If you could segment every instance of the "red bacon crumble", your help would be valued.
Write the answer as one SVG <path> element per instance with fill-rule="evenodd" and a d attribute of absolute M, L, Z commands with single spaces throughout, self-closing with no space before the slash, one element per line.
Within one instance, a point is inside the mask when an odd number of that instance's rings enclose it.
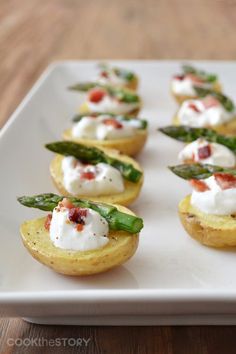
<path fill-rule="evenodd" d="M 183 79 L 184 81 L 185 75 L 175 75 L 173 78 L 176 80 L 182 81 Z"/>
<path fill-rule="evenodd" d="M 198 155 L 199 159 L 205 159 L 211 156 L 212 152 L 211 147 L 211 145 L 209 144 L 198 148 Z"/>
<path fill-rule="evenodd" d="M 109 76 L 108 72 L 104 71 L 102 71 L 100 75 L 105 78 L 108 78 Z"/>
<path fill-rule="evenodd" d="M 84 179 L 91 180 L 95 179 L 96 176 L 94 172 L 88 171 L 86 172 L 82 172 L 81 174 L 81 178 Z"/>
<path fill-rule="evenodd" d="M 103 120 L 103 124 L 114 127 L 116 129 L 121 129 L 123 126 L 120 122 L 116 120 L 111 118 L 106 118 L 108 119 Z"/>
<path fill-rule="evenodd" d="M 67 198 L 63 198 L 63 200 L 58 204 L 59 208 L 63 207 L 69 209 L 74 208 L 74 206 L 72 202 Z"/>
<path fill-rule="evenodd" d="M 230 174 L 224 173 L 215 173 L 214 176 L 217 183 L 220 187 L 223 190 L 227 189 L 236 188 L 236 176 Z"/>
<path fill-rule="evenodd" d="M 203 106 L 204 104 L 205 109 L 210 109 L 208 108 L 219 106 L 220 103 L 219 102 L 215 97 L 211 96 L 207 95 L 209 96 L 207 96 L 203 99 L 202 100 Z"/>
<path fill-rule="evenodd" d="M 189 179 L 190 184 L 196 191 L 200 192 L 204 192 L 208 190 L 209 190 L 209 188 L 205 182 L 200 180 L 195 179 L 191 179 L 190 181 Z"/>
<path fill-rule="evenodd" d="M 44 223 L 44 226 L 47 231 L 51 230 L 50 229 L 51 222 L 52 218 L 52 214 L 48 214 Z"/>
<path fill-rule="evenodd" d="M 87 210 L 79 208 L 73 208 L 69 210 L 68 217 L 71 222 L 84 225 L 84 222 L 83 217 L 86 217 L 87 215 Z"/>
<path fill-rule="evenodd" d="M 78 232 L 81 232 L 83 230 L 84 226 L 83 224 L 78 224 L 76 228 Z"/>
<path fill-rule="evenodd" d="M 200 113 L 201 112 L 197 106 L 193 103 L 189 103 L 188 107 L 197 113 Z"/>
<path fill-rule="evenodd" d="M 184 77 L 191 80 L 192 82 L 196 84 L 201 84 L 205 82 L 200 78 L 197 76 L 193 74 L 188 74 Z"/>
<path fill-rule="evenodd" d="M 97 103 L 101 101 L 104 97 L 107 94 L 105 90 L 99 88 L 96 88 L 92 89 L 89 93 L 88 98 L 90 102 Z"/>

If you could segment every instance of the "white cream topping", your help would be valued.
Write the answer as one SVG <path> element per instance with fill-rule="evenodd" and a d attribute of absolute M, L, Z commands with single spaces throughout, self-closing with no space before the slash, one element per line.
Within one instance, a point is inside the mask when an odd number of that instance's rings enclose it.
<path fill-rule="evenodd" d="M 77 230 L 77 224 L 69 220 L 69 209 L 65 208 L 60 208 L 62 209 L 55 208 L 52 214 L 52 218 L 50 228 L 50 238 L 53 244 L 57 247 L 64 249 L 78 251 L 86 251 L 95 249 L 100 248 L 106 245 L 109 241 L 108 235 L 109 229 L 107 221 L 98 213 L 90 209 L 86 209 L 87 213 L 86 217 L 83 217 L 84 223 L 82 230 L 80 231 Z"/>
<path fill-rule="evenodd" d="M 207 214 L 224 215 L 230 215 L 236 213 L 236 188 L 226 189 L 222 190 L 216 181 L 214 176 L 212 176 L 203 180 L 207 185 L 211 189 L 204 192 L 200 192 L 193 190 L 191 197 L 191 205 L 197 208 L 203 212 Z"/>
<path fill-rule="evenodd" d="M 72 195 L 95 196 L 115 194 L 122 193 L 125 189 L 124 185 L 123 178 L 119 170 L 105 163 L 99 163 L 95 165 L 82 165 L 78 160 L 71 156 L 63 157 L 62 163 L 63 179 L 63 183 L 66 190 Z M 93 175 L 94 173 L 94 178 L 90 179 L 83 178 L 83 174 L 91 171 Z"/>
<path fill-rule="evenodd" d="M 171 88 L 174 94 L 179 95 L 196 96 L 196 93 L 194 89 L 194 86 L 197 86 L 205 88 L 212 88 L 212 85 L 209 83 L 198 83 L 194 82 L 188 77 L 183 78 L 185 79 L 180 80 L 176 78 L 173 78 L 171 82 Z"/>
<path fill-rule="evenodd" d="M 235 111 L 231 112 L 226 111 L 223 106 L 219 103 L 218 105 L 207 108 L 204 105 L 202 100 L 194 99 L 196 100 L 187 100 L 183 102 L 177 114 L 180 124 L 189 126 L 194 127 L 205 127 L 219 125 L 227 122 L 233 119 L 235 115 Z M 200 112 L 196 112 L 195 110 L 190 107 L 192 103 Z"/>
<path fill-rule="evenodd" d="M 126 83 L 127 85 L 127 80 L 124 79 L 126 78 L 116 75 L 115 72 L 113 70 L 109 70 L 108 72 L 108 76 L 107 77 L 103 76 L 100 74 L 97 79 L 96 81 L 101 84 L 109 84 L 119 86 L 125 86 Z"/>
<path fill-rule="evenodd" d="M 102 100 L 96 103 L 87 100 L 87 104 L 90 111 L 93 112 L 110 113 L 119 114 L 123 114 L 128 113 L 138 108 L 140 104 L 139 102 L 129 103 L 124 102 L 120 102 L 115 98 L 112 97 L 108 95 L 105 95 Z"/>
<path fill-rule="evenodd" d="M 185 146 L 180 152 L 178 158 L 183 164 L 187 160 L 192 160 L 199 163 L 206 164 L 218 165 L 224 167 L 234 167 L 236 164 L 235 154 L 229 149 L 223 145 L 216 143 L 209 143 L 206 139 L 200 138 Z M 210 150 L 210 155 L 207 157 L 201 159 L 201 153 L 199 157 L 199 149 L 203 148 L 208 146 Z"/>
<path fill-rule="evenodd" d="M 119 120 L 118 121 L 123 126 L 119 128 L 116 128 L 112 125 L 104 124 L 104 120 L 112 118 L 110 116 L 103 115 L 96 117 L 91 117 L 87 116 L 82 118 L 79 122 L 75 123 L 72 128 L 72 135 L 75 137 L 85 139 L 108 140 L 118 139 L 128 137 L 135 136 L 136 130 L 140 127 L 140 123 L 138 119 L 130 119 L 129 121 Z"/>

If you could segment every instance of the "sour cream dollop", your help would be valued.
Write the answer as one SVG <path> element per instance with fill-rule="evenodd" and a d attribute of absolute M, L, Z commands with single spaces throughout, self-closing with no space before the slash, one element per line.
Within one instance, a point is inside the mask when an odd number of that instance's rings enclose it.
<path fill-rule="evenodd" d="M 108 95 L 104 95 L 102 99 L 98 102 L 92 102 L 88 99 L 86 102 L 90 111 L 93 112 L 109 113 L 120 114 L 125 114 L 131 112 L 136 109 L 139 108 L 140 103 L 138 102 L 129 103 L 123 102 L 118 101 L 117 99 Z"/>
<path fill-rule="evenodd" d="M 106 84 L 118 86 L 124 86 L 127 84 L 127 80 L 125 80 L 125 78 L 116 74 L 113 70 L 108 70 L 110 71 L 101 72 L 96 81 L 101 84 Z"/>
<path fill-rule="evenodd" d="M 171 88 L 174 94 L 179 95 L 194 96 L 192 97 L 196 96 L 196 93 L 194 89 L 194 86 L 198 86 L 204 88 L 208 88 L 208 89 L 212 88 L 212 84 L 205 82 L 201 82 L 196 79 L 194 80 L 192 76 L 190 75 L 183 76 L 181 75 L 173 77 L 172 81 L 171 82 Z"/>
<path fill-rule="evenodd" d="M 140 123 L 138 119 L 131 119 L 126 121 L 113 118 L 107 115 L 101 115 L 97 117 L 87 116 L 83 117 L 80 121 L 74 124 L 72 128 L 72 135 L 77 138 L 87 139 L 106 140 L 112 140 L 117 139 L 134 136 L 136 132 L 136 130 L 140 127 Z"/>
<path fill-rule="evenodd" d="M 71 220 L 76 219 L 71 217 L 72 209 L 61 207 L 56 207 L 53 211 L 52 216 L 49 233 L 50 233 L 50 238 L 53 244 L 57 247 L 62 249 L 78 251 L 86 251 L 100 248 L 105 246 L 109 241 L 108 235 L 109 229 L 107 221 L 98 213 L 90 209 L 81 209 L 80 212 L 78 207 L 78 219 L 80 223 L 72 221 Z M 82 216 L 79 215 L 81 211 Z M 73 212 L 77 212 L 73 210 Z"/>
<path fill-rule="evenodd" d="M 202 180 L 208 187 L 210 189 L 203 192 L 200 192 L 194 189 L 191 196 L 191 205 L 197 208 L 201 211 L 207 214 L 224 215 L 230 215 L 236 213 L 236 187 L 232 188 L 222 189 L 220 185 L 217 182 L 215 176 L 208 177 L 210 178 Z"/>
<path fill-rule="evenodd" d="M 220 125 L 225 123 L 233 119 L 235 115 L 235 111 L 231 112 L 226 111 L 223 106 L 218 102 L 208 106 L 206 104 L 206 100 L 202 99 L 196 99 L 192 100 L 187 100 L 183 102 L 177 114 L 179 121 L 181 125 L 185 125 L 193 127 L 206 127 Z"/>
<path fill-rule="evenodd" d="M 206 139 L 200 138 L 185 146 L 180 152 L 177 158 L 183 163 L 188 160 L 191 160 L 198 163 L 207 164 L 218 165 L 224 167 L 234 167 L 236 164 L 235 154 L 229 149 L 223 145 L 216 143 L 209 143 Z"/>
<path fill-rule="evenodd" d="M 65 188 L 70 194 L 74 195 L 95 196 L 115 194 L 122 193 L 125 189 L 124 185 L 123 178 L 119 170 L 105 163 L 99 163 L 95 165 L 84 165 L 80 163 L 77 159 L 71 156 L 63 157 L 62 163 L 63 183 Z"/>

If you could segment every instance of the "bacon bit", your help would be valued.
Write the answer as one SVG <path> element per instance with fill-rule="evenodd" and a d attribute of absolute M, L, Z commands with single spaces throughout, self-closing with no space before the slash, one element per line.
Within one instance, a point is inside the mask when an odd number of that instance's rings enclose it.
<path fill-rule="evenodd" d="M 211 145 L 209 144 L 198 148 L 198 155 L 199 159 L 205 159 L 209 157 L 210 155 L 211 157 L 212 152 Z"/>
<path fill-rule="evenodd" d="M 102 77 L 106 78 L 110 77 L 109 76 L 108 72 L 104 71 L 103 70 L 100 74 Z"/>
<path fill-rule="evenodd" d="M 83 217 L 86 217 L 87 215 L 87 210 L 85 209 L 77 208 L 73 208 L 69 210 L 68 217 L 70 221 L 76 223 L 84 225 L 84 222 Z"/>
<path fill-rule="evenodd" d="M 81 232 L 83 230 L 84 226 L 83 224 L 78 224 L 76 228 L 78 232 Z"/>
<path fill-rule="evenodd" d="M 200 78 L 197 76 L 193 74 L 186 74 L 185 78 L 190 79 L 193 83 L 200 84 L 201 84 L 205 82 Z"/>
<path fill-rule="evenodd" d="M 220 105 L 219 101 L 214 97 L 209 95 L 207 96 L 203 99 L 201 100 L 205 108 L 205 109 L 209 109 L 209 108 L 218 106 Z"/>
<path fill-rule="evenodd" d="M 63 207 L 69 209 L 75 208 L 74 207 L 74 206 L 72 202 L 67 198 L 63 198 L 63 200 L 59 203 L 59 207 Z"/>
<path fill-rule="evenodd" d="M 51 222 L 52 218 L 52 214 L 48 214 L 44 223 L 44 226 L 47 231 L 51 230 L 50 229 Z"/>
<path fill-rule="evenodd" d="M 88 98 L 90 102 L 96 103 L 100 102 L 107 93 L 105 90 L 99 88 L 96 88 L 92 89 L 89 93 Z"/>
<path fill-rule="evenodd" d="M 176 75 L 173 77 L 176 81 L 177 80 L 181 81 L 185 79 L 185 75 L 181 74 L 183 75 Z"/>
<path fill-rule="evenodd" d="M 188 107 L 197 113 L 200 113 L 201 112 L 197 106 L 193 103 L 189 103 Z"/>
<path fill-rule="evenodd" d="M 116 120 L 111 118 L 106 118 L 108 119 L 103 120 L 103 124 L 114 127 L 116 129 L 121 129 L 123 126 L 120 122 Z"/>
<path fill-rule="evenodd" d="M 94 172 L 88 171 L 86 172 L 82 172 L 81 177 L 83 179 L 91 180 L 95 179 L 96 176 Z"/>
<path fill-rule="evenodd" d="M 204 192 L 208 190 L 209 190 L 209 188 L 205 182 L 200 180 L 192 179 L 188 181 L 190 182 L 190 184 L 196 191 L 200 192 Z"/>
<path fill-rule="evenodd" d="M 220 187 L 223 190 L 227 189 L 236 188 L 236 176 L 230 174 L 224 173 L 215 173 L 214 176 L 217 183 Z"/>

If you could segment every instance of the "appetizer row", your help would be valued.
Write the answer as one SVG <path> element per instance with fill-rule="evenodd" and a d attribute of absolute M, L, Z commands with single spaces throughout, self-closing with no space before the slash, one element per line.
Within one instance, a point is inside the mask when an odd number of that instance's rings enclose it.
<path fill-rule="evenodd" d="M 135 91 L 138 85 L 138 78 L 134 73 L 120 68 L 111 68 L 104 64 L 100 66 L 100 72 L 95 81 L 77 84 L 69 88 L 77 91 L 86 92 L 86 98 L 80 109 L 80 113 L 73 117 L 73 126 L 63 132 L 64 141 L 57 141 L 44 145 L 47 149 L 56 154 L 50 165 L 50 173 L 54 183 L 61 195 L 49 193 L 32 196 L 24 196 L 17 199 L 24 206 L 41 209 L 48 213 L 46 217 L 24 222 L 20 228 L 23 243 L 33 257 L 45 265 L 60 273 L 68 275 L 88 275 L 106 271 L 125 262 L 134 254 L 138 245 L 139 233 L 143 227 L 143 221 L 123 205 L 129 205 L 138 197 L 143 183 L 143 171 L 137 162 L 131 157 L 140 152 L 144 146 L 147 138 L 147 120 L 138 119 L 137 115 L 141 107 L 141 99 Z"/>
<path fill-rule="evenodd" d="M 196 69 L 190 66 L 183 66 L 183 74 L 174 76 L 171 85 L 171 90 L 173 95 L 180 104 L 180 106 L 173 119 L 173 125 L 184 125 L 201 128 L 203 127 L 212 128 L 223 134 L 236 134 L 236 111 L 234 102 L 227 96 L 221 92 L 221 87 L 215 74 L 208 74 L 204 71 Z"/>
<path fill-rule="evenodd" d="M 158 129 L 163 133 L 170 137 L 187 144 L 177 156 L 182 165 L 169 167 L 171 171 L 183 179 L 188 180 L 193 189 L 192 194 L 183 199 L 179 205 L 179 217 L 188 234 L 203 244 L 208 246 L 217 247 L 236 246 L 236 135 L 236 117 L 235 106 L 231 99 L 221 93 L 221 86 L 216 75 L 184 65 L 182 75 L 176 75 L 172 81 L 171 89 L 174 96 L 181 105 L 173 120 L 173 125 Z"/>

